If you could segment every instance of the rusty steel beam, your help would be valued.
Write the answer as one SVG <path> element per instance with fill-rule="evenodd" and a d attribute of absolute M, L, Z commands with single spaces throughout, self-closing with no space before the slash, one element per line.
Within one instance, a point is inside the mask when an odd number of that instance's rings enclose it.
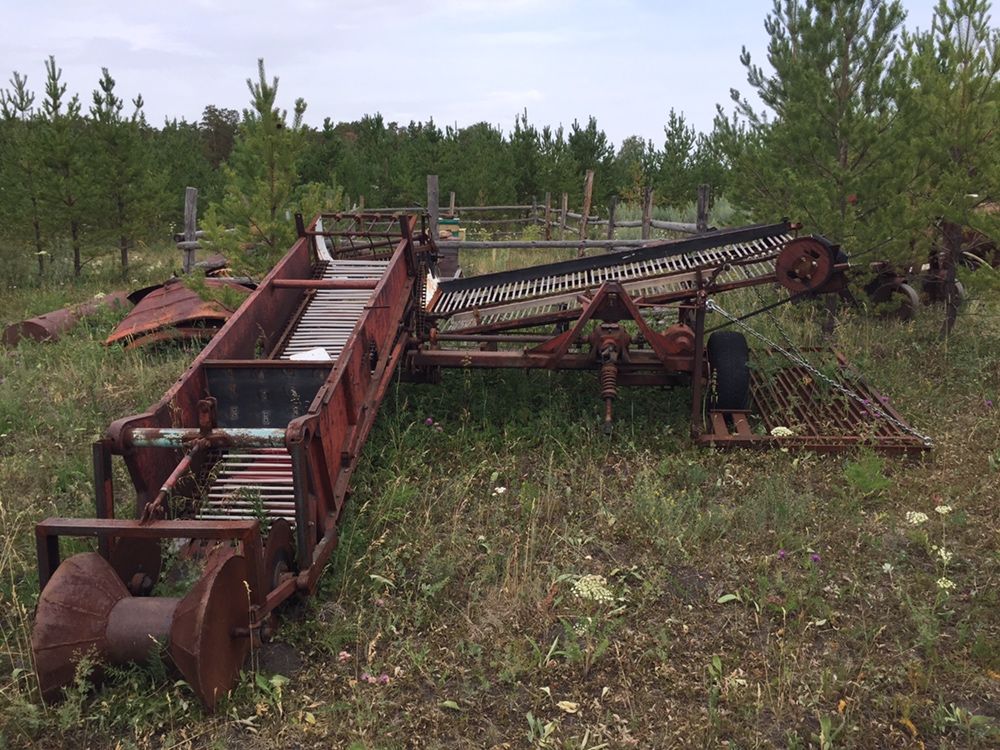
<path fill-rule="evenodd" d="M 469 368 L 552 369 L 551 357 L 548 353 L 523 351 L 491 351 L 452 349 L 421 349 L 408 352 L 409 363 L 417 367 L 440 367 L 464 369 Z M 691 356 L 668 356 L 665 363 L 654 351 L 632 349 L 629 354 L 629 360 L 619 367 L 624 371 L 646 371 L 693 372 L 693 360 Z M 560 356 L 554 369 L 579 370 L 598 370 L 600 365 L 590 353 L 577 353 L 569 352 Z"/>
<path fill-rule="evenodd" d="M 374 289 L 379 280 L 368 279 L 277 279 L 272 284 L 273 288 L 284 289 L 312 289 L 335 290 L 359 290 Z"/>

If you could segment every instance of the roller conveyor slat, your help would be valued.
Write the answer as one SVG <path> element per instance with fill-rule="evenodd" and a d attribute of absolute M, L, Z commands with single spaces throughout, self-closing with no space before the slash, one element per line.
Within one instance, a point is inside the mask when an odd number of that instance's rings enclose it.
<path fill-rule="evenodd" d="M 332 361 L 337 359 L 374 292 L 367 290 L 326 290 L 316 290 L 278 354 L 279 359 L 289 359 L 294 355 L 321 348 L 325 350 Z M 389 262 L 336 260 L 325 265 L 319 278 L 361 280 L 382 278 Z"/>
<path fill-rule="evenodd" d="M 727 284 L 773 274 L 774 260 L 783 245 L 793 238 L 785 226 L 780 231 L 762 237 L 752 237 L 721 246 L 702 248 L 690 253 L 622 260 L 588 269 L 570 269 L 559 273 L 559 263 L 549 266 L 557 272 L 490 285 L 491 276 L 483 277 L 483 285 L 461 288 L 449 288 L 445 284 L 432 312 L 451 316 L 440 326 L 443 331 L 534 318 L 578 307 L 578 294 L 596 288 L 606 281 L 617 280 L 631 293 L 647 297 L 657 297 L 688 293 L 695 285 L 695 272 L 697 268 L 707 275 L 728 263 L 745 263 L 718 275 L 719 280 Z M 476 283 L 474 277 L 463 281 L 466 285 Z M 758 258 L 760 263 L 746 262 Z"/>

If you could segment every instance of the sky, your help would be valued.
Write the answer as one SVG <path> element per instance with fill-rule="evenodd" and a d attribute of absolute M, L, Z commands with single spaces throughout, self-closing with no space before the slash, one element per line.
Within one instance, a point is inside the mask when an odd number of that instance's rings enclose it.
<path fill-rule="evenodd" d="M 253 0 L 105 0 L 0 0 L 0 86 L 15 70 L 26 75 L 40 102 L 47 56 L 54 55 L 69 89 L 88 106 L 102 67 L 108 67 L 124 99 L 142 93 L 148 121 L 159 126 L 167 116 L 196 121 L 207 104 L 241 110 L 250 103 L 245 79 L 256 75 L 257 58 L 264 58 L 268 77 L 279 76 L 278 104 L 290 110 L 296 97 L 307 101 L 306 122 L 318 127 L 327 116 L 337 123 L 380 112 L 387 121 L 433 120 L 441 127 L 487 121 L 508 131 L 524 109 L 533 125 L 567 126 L 592 114 L 614 143 L 634 134 L 661 144 L 668 112 L 674 108 L 699 130 L 710 130 L 717 103 L 729 108 L 731 87 L 749 93 L 739 55 L 744 44 L 758 64 L 766 63 L 767 38 L 763 24 L 773 0 L 487 0 L 282 0 L 276 3 Z M 909 28 L 929 28 L 935 0 L 903 0 Z"/>

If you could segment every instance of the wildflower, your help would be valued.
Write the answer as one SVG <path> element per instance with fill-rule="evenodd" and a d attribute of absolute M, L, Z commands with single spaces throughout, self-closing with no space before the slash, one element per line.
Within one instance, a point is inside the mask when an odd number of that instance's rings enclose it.
<path fill-rule="evenodd" d="M 944 590 L 949 590 L 955 588 L 955 583 L 949 579 L 945 577 L 941 577 L 936 582 L 939 589 Z"/>
<path fill-rule="evenodd" d="M 365 672 L 360 675 L 360 681 L 367 683 L 371 683 L 374 679 L 370 673 Z"/>
<path fill-rule="evenodd" d="M 923 524 L 929 520 L 927 515 L 924 512 L 908 511 L 905 516 L 908 523 L 915 526 Z"/>
<path fill-rule="evenodd" d="M 787 556 L 787 551 L 784 549 L 780 549 L 776 555 L 778 560 L 785 560 Z"/>
<path fill-rule="evenodd" d="M 614 595 L 607 586 L 607 581 L 603 576 L 599 575 L 589 574 L 581 577 L 574 584 L 573 589 L 573 593 L 578 599 L 594 601 L 600 603 L 609 603 L 614 601 Z"/>
<path fill-rule="evenodd" d="M 499 496 L 503 494 L 507 491 L 507 487 L 503 486 L 496 486 L 493 491 L 493 496 Z"/>
<path fill-rule="evenodd" d="M 814 553 L 813 552 L 810 556 L 811 563 L 818 564 L 821 562 L 821 557 L 819 553 Z"/>
<path fill-rule="evenodd" d="M 382 673 L 378 679 L 378 685 L 386 685 L 390 683 L 390 678 L 388 674 Z"/>
<path fill-rule="evenodd" d="M 882 564 L 882 571 L 887 574 L 891 574 L 894 570 L 894 566 L 890 563 L 887 562 Z"/>
<path fill-rule="evenodd" d="M 948 505 L 937 505 L 934 510 L 940 515 L 944 516 L 952 512 L 952 507 Z"/>
<path fill-rule="evenodd" d="M 338 655 L 338 662 L 343 663 L 349 661 L 352 657 L 350 653 L 344 650 L 341 650 Z"/>
<path fill-rule="evenodd" d="M 787 427 L 781 426 L 777 426 L 772 428 L 770 434 L 775 437 L 789 437 L 794 435 L 793 431 Z"/>
<path fill-rule="evenodd" d="M 984 406 L 988 409 L 992 409 L 993 407 L 993 401 L 990 399 L 985 399 L 984 402 Z"/>
<path fill-rule="evenodd" d="M 436 423 L 435 422 L 433 418 L 429 416 L 424 420 L 424 424 L 429 427 L 434 425 Z"/>
<path fill-rule="evenodd" d="M 937 555 L 940 559 L 945 565 L 949 564 L 953 557 L 953 553 L 942 547 L 937 549 Z"/>

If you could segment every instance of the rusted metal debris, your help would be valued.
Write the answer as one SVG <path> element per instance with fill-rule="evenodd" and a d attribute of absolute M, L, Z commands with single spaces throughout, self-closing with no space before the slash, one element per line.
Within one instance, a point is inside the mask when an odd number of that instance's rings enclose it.
<path fill-rule="evenodd" d="M 158 288 L 139 290 L 142 294 L 133 310 L 126 316 L 104 342 L 109 345 L 123 341 L 130 348 L 167 341 L 185 339 L 207 339 L 216 333 L 234 312 L 217 300 L 204 298 L 180 279 L 172 279 Z M 209 291 L 230 290 L 242 298 L 250 293 L 250 289 L 242 284 L 225 279 L 204 279 L 203 283 Z"/>
<path fill-rule="evenodd" d="M 441 367 L 587 369 L 598 375 L 606 430 L 613 424 L 613 406 L 621 386 L 691 385 L 691 432 L 717 444 L 746 445 L 746 418 L 736 413 L 750 387 L 745 339 L 731 332 L 705 343 L 709 295 L 760 284 L 781 284 L 795 296 L 841 290 L 846 262 L 836 247 L 818 238 L 796 239 L 788 222 L 717 232 L 626 253 L 437 284 L 427 276 L 436 258 L 436 244 L 414 217 L 353 216 L 343 231 L 298 223 L 300 238 L 158 403 L 147 411 L 114 422 L 93 449 L 97 511 L 93 519 L 49 518 L 35 527 L 41 592 L 32 643 L 43 693 L 52 699 L 72 677 L 83 644 L 108 663 L 146 659 L 151 638 L 164 644 L 170 660 L 209 710 L 232 685 L 249 647 L 272 637 L 275 610 L 292 596 L 311 594 L 338 541 L 338 526 L 358 459 L 398 365 L 409 379 L 434 382 Z M 830 446 L 832 450 L 864 442 L 893 448 L 898 435 L 871 430 L 857 418 L 825 405 L 796 413 L 805 383 L 796 372 L 782 372 L 751 384 L 766 428 L 779 419 L 824 429 L 827 422 L 842 423 L 850 439 Z M 164 334 L 168 327 L 223 314 L 178 283 L 146 295 L 126 330 L 138 340 Z M 207 555 L 201 578 L 181 600 L 156 595 L 163 540 L 193 541 L 188 548 Z M 134 486 L 134 520 L 116 519 L 111 457 L 122 459 Z M 99 551 L 60 560 L 61 537 L 92 537 Z M 665 328 L 655 317 L 669 311 L 679 318 Z M 770 434 L 767 443 L 794 444 Z M 739 348 L 718 346 L 739 338 Z M 329 226 L 346 218 L 327 216 Z M 702 403 L 711 406 L 707 425 Z"/>
<path fill-rule="evenodd" d="M 63 308 L 7 326 L 3 333 L 3 345 L 10 347 L 16 346 L 21 340 L 26 338 L 41 342 L 58 340 L 60 336 L 74 326 L 82 318 L 93 314 L 106 307 L 126 309 L 132 305 L 125 292 L 115 291 L 84 303 Z"/>
<path fill-rule="evenodd" d="M 747 410 L 709 409 L 706 423 L 706 430 L 697 437 L 698 443 L 720 447 L 781 447 L 825 453 L 842 451 L 857 447 L 869 447 L 888 453 L 915 456 L 927 450 L 927 446 L 920 438 L 900 427 L 904 422 L 887 397 L 875 390 L 851 369 L 846 359 L 835 350 L 810 350 L 811 359 L 824 359 L 826 375 L 859 395 L 860 402 L 832 391 L 830 387 L 804 368 L 764 352 L 759 353 L 761 359 L 777 360 L 777 366 L 754 366 L 751 370 L 751 405 Z M 884 419 L 883 412 L 893 419 Z"/>

